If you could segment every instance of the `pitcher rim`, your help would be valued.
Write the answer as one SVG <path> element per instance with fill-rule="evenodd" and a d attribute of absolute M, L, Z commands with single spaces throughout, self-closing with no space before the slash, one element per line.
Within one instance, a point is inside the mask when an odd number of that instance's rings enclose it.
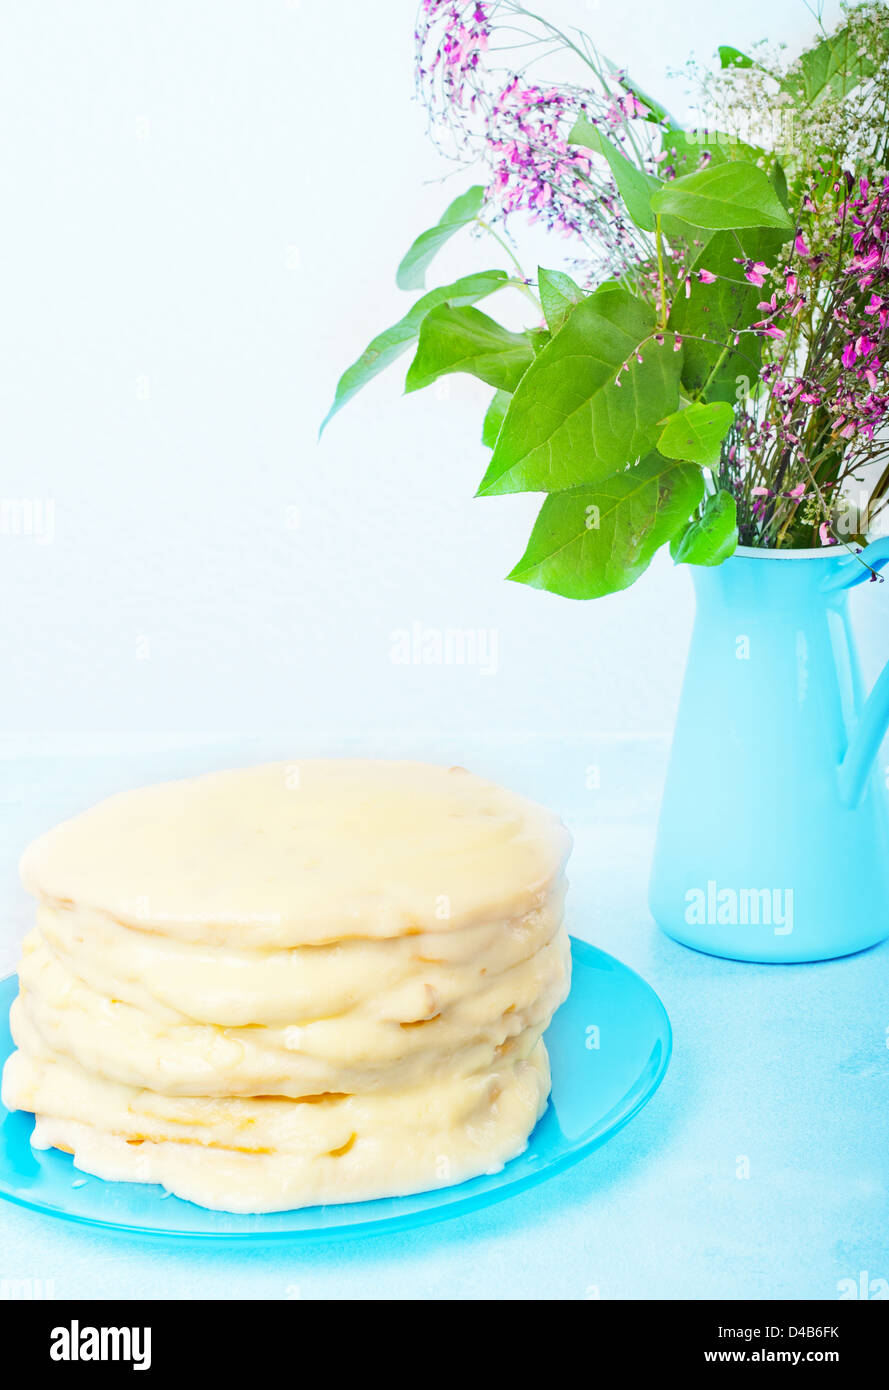
<path fill-rule="evenodd" d="M 805 549 L 784 549 L 760 547 L 753 547 L 738 545 L 730 558 L 740 557 L 754 559 L 773 559 L 786 561 L 799 560 L 853 558 L 860 553 L 860 549 L 854 550 L 842 544 Z"/>

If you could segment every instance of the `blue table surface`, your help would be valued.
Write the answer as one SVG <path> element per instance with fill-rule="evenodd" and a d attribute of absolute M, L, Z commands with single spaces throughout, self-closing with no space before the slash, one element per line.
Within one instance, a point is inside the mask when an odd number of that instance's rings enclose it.
<path fill-rule="evenodd" d="M 649 980 L 666 1005 L 674 1030 L 674 1056 L 665 1081 L 647 1108 L 606 1146 L 565 1174 L 491 1209 L 418 1231 L 315 1246 L 226 1247 L 124 1239 L 0 1203 L 0 1298 L 29 1289 L 64 1297 L 312 1299 L 391 1298 L 833 1298 L 889 1278 L 889 945 L 832 963 L 771 967 L 722 961 L 689 951 L 659 933 L 646 909 L 646 884 L 665 746 L 596 747 L 597 785 L 591 791 L 577 772 L 593 743 L 554 759 L 552 747 L 492 748 L 487 740 L 472 765 L 555 804 L 575 833 L 569 917 L 571 931 L 619 957 Z M 33 760 L 7 766 L 0 820 L 0 883 L 9 907 L 2 937 L 4 967 L 9 969 L 32 909 L 14 881 L 14 857 L 30 835 L 114 786 L 166 776 L 170 764 Z M 455 751 L 449 746 L 430 749 L 434 761 Z M 204 752 L 196 763 L 221 764 L 218 756 Z"/>

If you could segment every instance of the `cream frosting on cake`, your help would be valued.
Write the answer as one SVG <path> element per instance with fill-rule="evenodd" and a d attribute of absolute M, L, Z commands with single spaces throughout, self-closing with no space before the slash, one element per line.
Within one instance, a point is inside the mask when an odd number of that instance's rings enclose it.
<path fill-rule="evenodd" d="M 3 1103 L 36 1114 L 33 1144 L 71 1150 L 78 1167 L 107 1179 L 153 1182 L 204 1206 L 253 1213 L 412 1192 L 495 1171 L 522 1150 L 548 1099 L 550 1070 L 541 1035 L 567 992 L 571 959 L 563 919 L 568 832 L 551 812 L 465 771 L 412 763 L 312 760 L 229 771 L 119 794 L 50 831 L 25 851 L 21 877 L 38 901 L 36 925 L 25 941 L 11 1024 L 17 1048 L 3 1071 Z"/>

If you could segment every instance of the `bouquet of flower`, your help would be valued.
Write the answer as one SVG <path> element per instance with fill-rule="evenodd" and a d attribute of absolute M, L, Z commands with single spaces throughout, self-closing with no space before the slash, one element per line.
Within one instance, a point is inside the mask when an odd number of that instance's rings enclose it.
<path fill-rule="evenodd" d="M 761 45 L 748 54 L 723 46 L 718 73 L 691 69 L 705 115 L 686 129 L 577 31 L 567 33 L 512 0 L 423 0 L 416 35 L 418 89 L 429 110 L 431 134 L 446 155 L 484 170 L 483 180 L 450 203 L 439 222 L 414 241 L 397 269 L 398 286 L 419 291 L 435 252 L 463 227 L 491 237 L 510 266 L 472 274 L 423 293 L 398 323 L 377 337 L 341 378 L 327 420 L 375 374 L 412 347 L 405 389 L 416 390 L 451 372 L 469 372 L 495 388 L 481 434 L 491 453 L 478 495 L 531 491 L 547 494 L 524 555 L 508 577 L 573 598 L 593 598 L 631 585 L 665 543 L 677 562 L 717 565 L 741 544 L 760 547 L 858 546 L 874 532 L 889 498 L 889 14 L 877 0 L 847 6 L 837 32 L 824 33 L 790 66 Z M 572 250 L 565 268 L 523 272 L 510 231 L 517 214 L 541 223 Z M 523 333 L 510 331 L 475 305 L 509 288 L 534 304 L 534 320 Z M 545 85 L 535 77 L 541 58 L 573 63 L 577 79 Z"/>

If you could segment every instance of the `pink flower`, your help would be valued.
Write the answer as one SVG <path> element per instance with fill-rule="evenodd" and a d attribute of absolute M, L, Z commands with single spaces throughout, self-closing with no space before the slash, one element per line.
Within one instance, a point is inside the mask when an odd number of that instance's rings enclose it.
<path fill-rule="evenodd" d="M 842 354 L 842 360 L 843 366 L 847 369 L 852 369 L 857 355 L 854 341 L 850 340 L 846 345 Z"/>
<path fill-rule="evenodd" d="M 748 262 L 744 269 L 745 278 L 752 284 L 757 287 L 762 287 L 766 277 L 770 272 L 768 267 L 761 261 L 755 262 Z"/>
<path fill-rule="evenodd" d="M 836 544 L 835 539 L 830 536 L 828 525 L 826 522 L 822 522 L 819 528 L 819 537 L 822 545 L 825 546 Z"/>
<path fill-rule="evenodd" d="M 805 492 L 805 484 L 801 483 L 790 490 L 787 495 L 791 498 L 798 500 L 804 496 Z"/>
<path fill-rule="evenodd" d="M 880 265 L 881 257 L 879 249 L 875 247 L 867 255 L 854 257 L 852 264 L 854 270 L 864 272 L 875 269 Z"/>
<path fill-rule="evenodd" d="M 802 257 L 807 258 L 810 256 L 810 252 L 801 232 L 798 232 L 795 239 L 794 246 L 796 253 Z"/>
<path fill-rule="evenodd" d="M 882 299 L 876 293 L 872 293 L 869 301 L 865 308 L 864 312 L 869 315 L 877 314 L 881 310 L 883 303 Z"/>
<path fill-rule="evenodd" d="M 645 107 L 638 100 L 636 96 L 632 91 L 629 91 L 620 99 L 619 104 L 626 116 L 631 119 L 638 118 L 645 114 Z"/>
<path fill-rule="evenodd" d="M 711 284 L 715 282 L 718 276 L 705 269 L 701 269 L 698 273 L 698 279 L 701 284 Z"/>
<path fill-rule="evenodd" d="M 772 495 L 771 489 L 761 486 L 759 486 L 752 489 L 752 496 L 756 499 L 753 504 L 753 512 L 754 516 L 759 516 L 764 512 L 765 506 L 764 498 Z"/>
<path fill-rule="evenodd" d="M 798 276 L 792 272 L 787 274 L 786 283 L 786 293 L 788 297 L 792 297 L 796 295 L 798 288 Z"/>

